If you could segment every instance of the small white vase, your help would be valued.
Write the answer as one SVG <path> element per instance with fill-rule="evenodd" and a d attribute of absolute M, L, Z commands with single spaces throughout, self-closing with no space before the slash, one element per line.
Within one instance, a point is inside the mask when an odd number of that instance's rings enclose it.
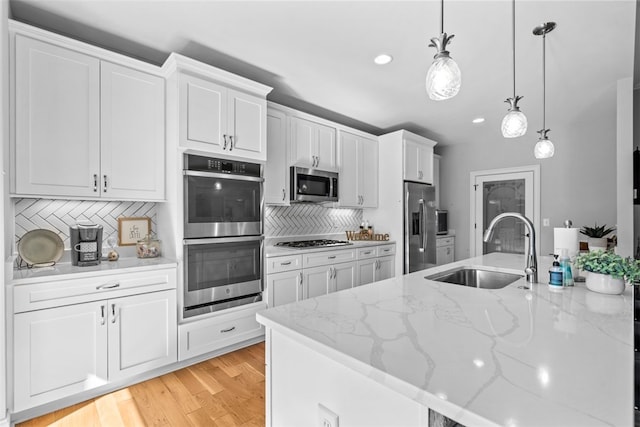
<path fill-rule="evenodd" d="M 601 274 L 599 273 L 589 272 L 586 276 L 586 285 L 589 290 L 605 294 L 617 295 L 623 293 L 625 289 L 625 282 L 623 278 L 614 278 L 610 275 Z"/>
<path fill-rule="evenodd" d="M 607 238 L 605 237 L 601 238 L 597 238 L 589 237 L 588 240 L 589 251 L 600 250 L 606 251 L 607 249 Z"/>

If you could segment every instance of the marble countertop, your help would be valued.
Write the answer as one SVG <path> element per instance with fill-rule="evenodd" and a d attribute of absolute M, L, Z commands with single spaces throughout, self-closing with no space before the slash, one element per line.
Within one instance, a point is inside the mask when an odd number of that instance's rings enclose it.
<path fill-rule="evenodd" d="M 280 241 L 288 241 L 307 240 L 319 238 L 325 238 L 339 240 L 346 240 L 343 233 L 339 235 L 309 236 L 300 236 L 293 238 L 281 238 L 277 239 L 271 238 L 265 242 L 265 257 L 286 256 L 306 253 L 311 252 L 316 252 L 346 249 L 355 249 L 368 246 L 376 246 L 388 244 L 396 244 L 394 240 L 381 241 L 369 240 L 357 240 L 349 241 L 352 245 L 336 246 L 331 247 L 299 248 L 278 247 L 273 245 Z"/>
<path fill-rule="evenodd" d="M 74 266 L 69 262 L 58 263 L 51 267 L 43 267 L 23 268 L 19 269 L 13 268 L 15 264 L 13 257 L 7 261 L 5 270 L 8 276 L 7 279 L 8 283 L 15 285 L 36 283 L 54 280 L 63 280 L 71 278 L 78 278 L 100 274 L 120 273 L 124 270 L 129 271 L 141 271 L 157 269 L 159 267 L 167 267 L 176 266 L 176 261 L 162 257 L 140 259 L 142 258 L 132 257 L 121 258 L 116 261 L 103 261 L 99 264 L 95 266 Z"/>
<path fill-rule="evenodd" d="M 525 256 L 495 253 L 450 264 L 348 290 L 277 307 L 258 313 L 258 321 L 268 327 L 285 334 L 335 360 L 465 425 L 542 426 L 633 426 L 633 310 L 632 291 L 629 286 L 622 295 L 604 295 L 588 291 L 583 283 L 553 293 L 546 282 L 552 257 L 539 257 L 540 281 L 529 290 L 523 289 L 524 278 L 498 290 L 478 289 L 427 280 L 423 276 L 459 266 L 472 266 L 522 274 Z"/>

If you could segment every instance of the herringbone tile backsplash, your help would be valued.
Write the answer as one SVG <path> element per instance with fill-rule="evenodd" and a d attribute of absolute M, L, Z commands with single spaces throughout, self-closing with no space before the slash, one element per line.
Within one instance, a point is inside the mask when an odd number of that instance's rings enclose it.
<path fill-rule="evenodd" d="M 75 224 L 79 221 L 89 221 L 103 226 L 103 241 L 113 234 L 117 239 L 119 217 L 150 217 L 152 222 L 152 231 L 157 232 L 156 203 L 146 202 L 98 201 L 64 200 L 38 199 L 15 199 L 15 243 L 28 231 L 36 229 L 48 229 L 58 234 L 64 242 L 66 250 L 70 248 L 69 231 L 69 226 Z"/>
<path fill-rule="evenodd" d="M 302 203 L 289 206 L 266 206 L 265 213 L 264 233 L 266 237 L 324 234 L 340 233 L 349 230 L 357 230 L 362 222 L 362 211 L 357 209 L 349 209 L 327 208 L 321 205 L 308 203 Z"/>

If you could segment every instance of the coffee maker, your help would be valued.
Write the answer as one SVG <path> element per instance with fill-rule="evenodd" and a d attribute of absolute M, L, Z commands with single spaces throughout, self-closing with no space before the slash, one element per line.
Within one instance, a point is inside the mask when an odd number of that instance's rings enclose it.
<path fill-rule="evenodd" d="M 103 226 L 91 223 L 79 223 L 70 227 L 71 253 L 71 257 L 72 265 L 83 266 L 90 266 L 100 264 L 101 256 Z"/>

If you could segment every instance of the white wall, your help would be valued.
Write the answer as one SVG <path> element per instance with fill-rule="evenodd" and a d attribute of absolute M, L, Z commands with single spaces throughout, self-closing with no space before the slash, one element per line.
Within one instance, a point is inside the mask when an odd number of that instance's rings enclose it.
<path fill-rule="evenodd" d="M 553 227 L 561 227 L 565 219 L 571 219 L 575 226 L 601 224 L 616 225 L 616 89 L 614 85 L 601 101 L 613 106 L 600 121 L 567 123 L 559 123 L 551 116 L 547 116 L 547 124 L 551 129 L 549 136 L 554 143 L 556 152 L 552 159 L 536 160 L 532 152 L 537 139 L 536 130 L 541 127 L 541 123 L 529 123 L 529 130 L 525 136 L 514 140 L 507 140 L 500 135 L 499 123 L 483 123 L 495 127 L 495 137 L 491 140 L 480 140 L 467 144 L 437 147 L 438 154 L 442 155 L 440 167 L 441 191 L 441 207 L 450 211 L 450 227 L 456 230 L 456 260 L 469 257 L 470 212 L 469 201 L 469 175 L 471 171 L 529 165 L 539 163 L 541 167 L 541 218 L 550 218 L 550 227 L 541 227 L 538 233 L 542 255 L 553 251 Z"/>
<path fill-rule="evenodd" d="M 8 48 L 9 44 L 8 39 L 8 0 L 0 0 L 0 107 L 0 138 L 3 148 L 0 152 L 0 164 L 3 165 L 3 171 L 6 171 L 5 156 L 5 147 L 8 147 L 8 97 Z M 2 258 L 0 261 L 0 275 L 3 285 L 0 294 L 0 425 L 7 422 L 6 417 L 6 386 L 7 382 L 5 353 L 6 349 L 5 308 L 5 289 L 4 280 L 5 276 L 4 265 L 4 260 L 7 254 L 5 250 L 1 250 Z M 5 224 L 4 218 L 5 200 L 2 196 L 0 199 L 0 223 Z M 4 173 L 0 175 L 0 188 L 5 189 Z M 4 227 L 0 227 L 0 239 L 5 243 Z M 4 194 L 9 194 L 5 190 Z"/>

